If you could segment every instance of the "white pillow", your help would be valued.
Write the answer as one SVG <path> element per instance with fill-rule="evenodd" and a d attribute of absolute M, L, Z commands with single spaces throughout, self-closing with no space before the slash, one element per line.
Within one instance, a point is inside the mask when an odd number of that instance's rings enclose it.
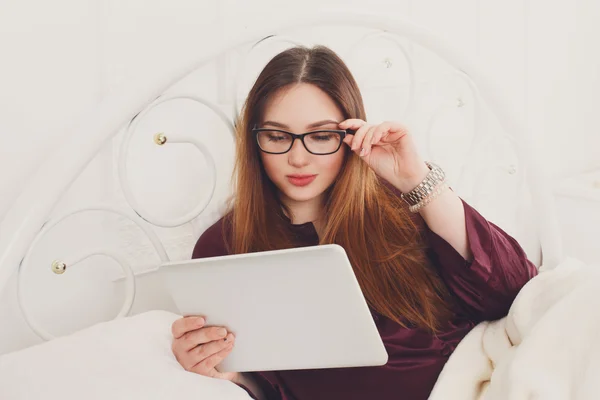
<path fill-rule="evenodd" d="M 138 315 L 98 324 L 70 335 L 15 352 L 0 356 L 0 399 L 13 400 L 29 400 L 52 399 L 68 400 L 121 399 L 192 399 L 247 400 L 251 397 L 235 384 L 224 380 L 209 378 L 185 371 L 176 360 L 171 349 L 171 323 L 180 316 L 164 311 L 151 311 Z"/>

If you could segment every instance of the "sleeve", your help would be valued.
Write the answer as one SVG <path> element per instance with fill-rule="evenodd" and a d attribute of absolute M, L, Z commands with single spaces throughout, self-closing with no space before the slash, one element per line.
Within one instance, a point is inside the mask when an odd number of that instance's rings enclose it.
<path fill-rule="evenodd" d="M 488 221 L 464 201 L 467 237 L 473 257 L 473 261 L 466 261 L 448 242 L 427 228 L 426 233 L 435 263 L 443 280 L 462 308 L 474 321 L 495 320 L 506 316 L 518 292 L 538 272 L 536 266 L 530 261 L 517 241 L 497 226 Z"/>
<path fill-rule="evenodd" d="M 290 396 L 287 396 L 282 388 L 278 383 L 277 372 L 271 371 L 269 372 L 255 372 L 247 373 L 256 383 L 261 389 L 264 396 L 264 400 L 291 400 Z M 257 400 L 259 399 L 247 388 L 242 385 L 239 386 L 246 390 L 252 399 Z"/>
<path fill-rule="evenodd" d="M 197 241 L 192 252 L 192 259 L 222 256 L 230 254 L 227 244 L 226 237 L 230 232 L 227 224 L 226 217 L 222 218 L 204 232 Z M 264 395 L 266 400 L 288 400 L 288 397 L 284 395 L 277 382 L 278 382 L 276 375 L 271 373 L 263 373 L 257 372 L 249 374 L 256 382 L 261 389 Z M 242 388 L 249 394 L 251 398 L 257 399 L 256 395 L 251 392 L 246 386 L 238 385 Z"/>

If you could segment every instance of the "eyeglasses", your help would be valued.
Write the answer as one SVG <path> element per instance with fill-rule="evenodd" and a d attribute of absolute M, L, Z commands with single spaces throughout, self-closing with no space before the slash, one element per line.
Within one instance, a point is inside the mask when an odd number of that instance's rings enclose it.
<path fill-rule="evenodd" d="M 255 128 L 251 130 L 256 137 L 260 150 L 266 153 L 273 154 L 283 154 L 288 152 L 292 147 L 295 140 L 298 139 L 302 142 L 305 148 L 309 153 L 317 155 L 326 155 L 335 153 L 339 150 L 345 137 L 351 131 L 341 130 L 323 130 L 313 131 L 301 134 L 296 134 L 282 130 L 265 128 Z"/>

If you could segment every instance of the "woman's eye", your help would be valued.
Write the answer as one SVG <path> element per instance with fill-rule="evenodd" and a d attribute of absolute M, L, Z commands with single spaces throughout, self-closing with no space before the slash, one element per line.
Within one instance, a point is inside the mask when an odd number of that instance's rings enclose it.
<path fill-rule="evenodd" d="M 332 139 L 334 135 L 330 134 L 321 134 L 319 135 L 314 135 L 312 136 L 313 140 L 320 141 L 328 141 Z"/>
<path fill-rule="evenodd" d="M 270 135 L 269 138 L 269 140 L 274 142 L 281 141 L 285 140 L 287 138 L 284 136 L 278 136 Z"/>

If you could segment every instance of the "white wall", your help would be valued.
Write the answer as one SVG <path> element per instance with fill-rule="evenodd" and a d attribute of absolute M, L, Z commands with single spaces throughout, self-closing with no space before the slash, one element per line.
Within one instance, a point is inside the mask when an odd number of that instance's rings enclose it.
<path fill-rule="evenodd" d="M 424 0 L 326 1 L 281 2 L 277 1 L 247 2 L 232 0 L 222 2 L 181 0 L 167 2 L 134 0 L 120 1 L 87 0 L 83 1 L 61 0 L 52 2 L 4 0 L 0 14 L 2 61 L 0 68 L 0 134 L 2 139 L 0 169 L 11 172 L 0 177 L 0 217 L 6 211 L 20 182 L 27 177 L 76 116 L 97 102 L 103 93 L 121 84 L 135 74 L 151 73 L 161 68 L 162 61 L 192 48 L 201 51 L 203 40 L 228 37 L 252 25 L 253 15 L 266 14 L 275 18 L 283 12 L 317 12 L 322 9 L 372 11 L 398 15 L 419 23 L 447 37 L 468 54 L 480 56 L 504 85 L 535 135 L 536 143 L 544 150 L 546 166 L 554 178 L 600 166 L 600 128 L 596 114 L 600 101 L 600 48 L 594 40 L 600 33 L 595 23 L 600 15 L 598 2 L 591 0 L 566 1 L 510 0 L 501 2 Z"/>
<path fill-rule="evenodd" d="M 479 56 L 503 85 L 533 133 L 549 173 L 555 178 L 600 166 L 600 127 L 596 115 L 600 100 L 600 49 L 595 40 L 599 33 L 596 22 L 600 14 L 600 5 L 594 0 L 563 1 L 509 0 L 501 2 L 424 0 L 326 1 L 283 2 L 279 1 L 246 2 L 234 0 L 220 2 L 181 0 L 167 2 L 134 0 L 120 1 L 87 0 L 83 1 L 61 0 L 54 2 L 4 0 L 0 14 L 2 61 L 0 65 L 0 169 L 11 172 L 0 175 L 0 219 L 18 191 L 20 183 L 30 175 L 43 157 L 60 141 L 59 137 L 81 112 L 96 104 L 103 94 L 139 74 L 152 74 L 164 67 L 166 60 L 191 50 L 200 52 L 204 41 L 230 37 L 252 25 L 256 15 L 276 16 L 292 12 L 317 12 L 322 9 L 382 12 L 407 18 L 442 34 L 471 56 Z M 103 161 L 97 160 L 97 178 L 101 180 Z M 95 187 L 94 195 L 102 195 L 106 187 Z M 111 158 L 109 148 L 104 156 L 104 162 Z"/>
<path fill-rule="evenodd" d="M 201 52 L 205 43 L 234 36 L 252 26 L 256 15 L 268 15 L 275 19 L 284 13 L 317 12 L 324 9 L 379 12 L 409 19 L 443 35 L 468 54 L 479 57 L 504 87 L 534 135 L 535 143 L 542 151 L 546 168 L 554 179 L 600 166 L 600 137 L 597 110 L 600 106 L 600 48 L 594 40 L 600 33 L 596 23 L 600 15 L 600 6 L 593 0 L 542 0 L 490 2 L 475 0 L 370 0 L 306 0 L 302 2 L 286 2 L 271 0 L 244 2 L 239 0 L 213 1 L 173 0 L 168 2 L 133 0 L 57 0 L 53 2 L 4 0 L 0 7 L 0 141 L 0 220 L 21 186 L 53 147 L 60 145 L 60 137 L 83 111 L 95 105 L 103 95 L 138 75 L 153 75 L 184 52 Z M 109 144 L 86 171 L 86 176 L 70 191 L 68 204 L 90 203 L 115 197 L 112 166 L 115 148 Z M 188 188 L 186 194 L 192 201 L 202 194 L 202 187 L 190 188 L 182 179 L 192 179 L 203 171 L 202 164 L 193 164 L 191 173 L 169 182 L 168 165 L 145 166 L 143 155 L 135 155 L 134 173 L 152 185 L 151 177 L 162 176 L 163 183 Z M 132 257 L 152 257 L 135 248 L 135 238 L 121 243 Z M 197 76 L 188 81 L 214 90 L 214 82 L 204 82 Z M 186 127 L 156 118 L 155 123 L 182 130 Z M 193 241 L 197 232 L 187 232 L 186 246 Z M 15 310 L 0 306 L 0 317 Z M 139 129 L 149 135 L 155 127 L 143 127 Z M 122 233 L 130 234 L 121 222 L 117 224 Z M 193 124 L 186 129 L 203 129 Z M 219 193 L 224 194 L 227 188 L 221 187 Z M 19 335 L 17 328 L 11 334 Z"/>
<path fill-rule="evenodd" d="M 98 53 L 99 29 L 95 1 L 64 0 L 60 4 L 40 1 L 4 1 L 0 6 L 0 47 L 1 51 L 0 82 L 0 167 L 3 172 L 0 179 L 0 215 L 4 214 L 20 185 L 36 168 L 49 147 L 58 141 L 61 133 L 72 123 L 74 116 L 93 105 L 101 93 L 101 73 L 103 61 Z"/>
<path fill-rule="evenodd" d="M 564 1 L 554 0 L 509 0 L 501 2 L 424 0 L 324 1 L 283 2 L 279 1 L 245 2 L 239 0 L 207 1 L 176 0 L 168 2 L 132 0 L 122 1 L 87 0 L 83 1 L 59 0 L 53 2 L 4 0 L 0 14 L 2 61 L 0 68 L 0 132 L 2 140 L 0 167 L 12 173 L 0 176 L 0 216 L 5 211 L 20 180 L 30 174 L 40 158 L 78 114 L 94 104 L 102 94 L 125 81 L 134 74 L 149 73 L 161 67 L 161 61 L 184 51 L 201 51 L 203 40 L 230 36 L 252 24 L 252 14 L 266 13 L 276 18 L 281 13 L 326 9 L 373 11 L 399 15 L 424 25 L 446 36 L 467 53 L 481 56 L 507 88 L 517 106 L 523 113 L 540 146 L 545 150 L 547 167 L 554 177 L 600 166 L 600 134 L 596 114 L 600 101 L 600 48 L 595 39 L 600 33 L 595 23 L 600 15 L 598 2 L 591 0 Z M 181 48 L 179 37 L 196 37 L 197 49 Z"/>
<path fill-rule="evenodd" d="M 530 2 L 527 10 L 529 30 L 527 41 L 527 112 L 528 126 L 535 132 L 538 139 L 538 145 L 545 149 L 547 168 L 556 176 L 584 170 L 600 165 L 600 123 L 593 116 L 597 111 L 600 104 L 600 76 L 600 48 L 597 44 L 598 30 L 597 19 L 600 14 L 600 9 L 597 2 L 590 1 L 564 2 L 535 0 Z"/>

